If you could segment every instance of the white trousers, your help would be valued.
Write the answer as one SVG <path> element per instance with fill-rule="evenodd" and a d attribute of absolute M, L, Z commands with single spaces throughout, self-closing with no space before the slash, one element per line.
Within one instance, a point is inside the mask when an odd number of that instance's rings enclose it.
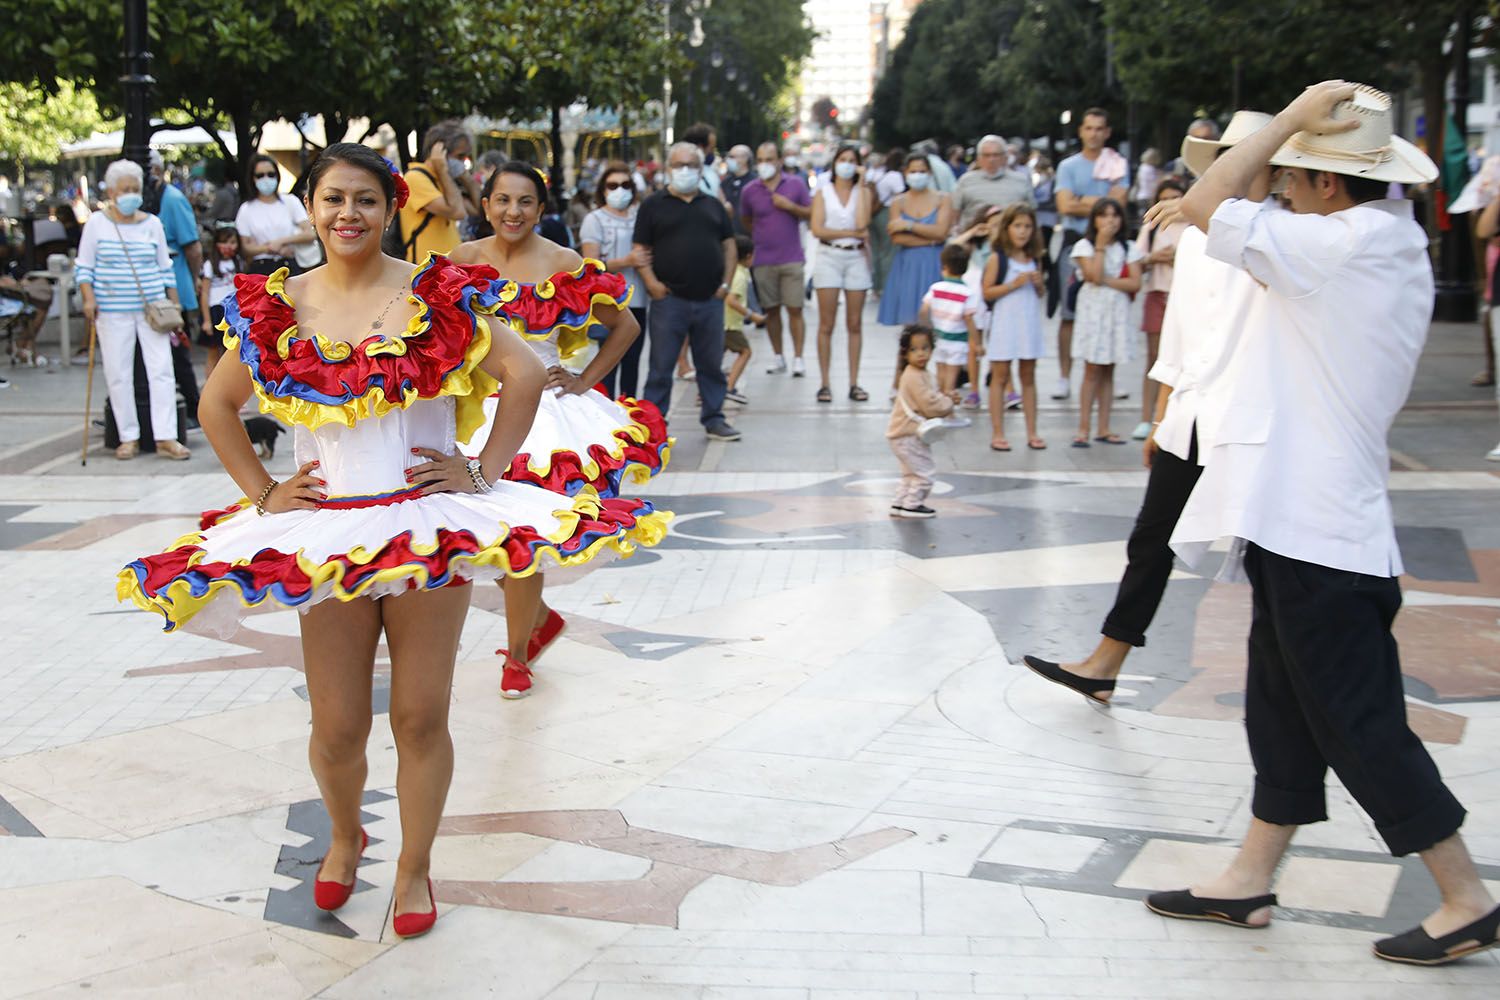
<path fill-rule="evenodd" d="M 110 404 L 121 442 L 138 441 L 140 437 L 134 382 L 134 348 L 140 343 L 149 388 L 150 409 L 153 432 L 157 440 L 176 439 L 176 389 L 169 334 L 156 331 L 149 326 L 143 310 L 132 312 L 99 312 L 96 325 Z"/>

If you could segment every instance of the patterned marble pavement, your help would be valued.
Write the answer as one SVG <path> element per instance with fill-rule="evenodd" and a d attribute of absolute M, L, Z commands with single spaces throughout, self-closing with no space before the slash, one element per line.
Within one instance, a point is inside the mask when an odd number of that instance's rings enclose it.
<path fill-rule="evenodd" d="M 1143 480 L 1132 448 L 994 458 L 980 426 L 943 446 L 936 521 L 893 521 L 885 515 L 893 471 L 880 439 L 885 406 L 817 408 L 807 381 L 753 376 L 739 445 L 704 444 L 682 399 L 673 420 L 684 443 L 650 493 L 679 514 L 671 541 L 631 561 L 554 575 L 548 596 L 571 620 L 569 635 L 541 666 L 533 698 L 502 703 L 492 654 L 505 631 L 496 587 L 478 592 L 464 634 L 452 711 L 458 764 L 433 867 L 441 916 L 433 935 L 401 943 L 390 932 L 390 887 L 400 843 L 390 725 L 378 702 L 364 815 L 372 838 L 352 901 L 334 917 L 312 908 L 309 886 L 329 833 L 305 759 L 308 714 L 293 616 L 259 615 L 232 641 L 158 633 L 149 617 L 113 604 L 114 568 L 179 533 L 230 488 L 211 460 L 85 469 L 58 457 L 0 474 L 0 903 L 0 996 L 500 997 L 563 1000 L 953 1000 L 958 997 L 1494 997 L 1500 980 L 1494 952 L 1439 971 L 1387 966 L 1368 957 L 1369 940 L 1415 921 L 1434 902 L 1419 863 L 1391 859 L 1340 787 L 1330 786 L 1331 822 L 1304 831 L 1280 878 L 1277 923 L 1264 933 L 1160 921 L 1137 902 L 1146 890 L 1183 884 L 1220 864 L 1248 818 L 1249 769 L 1239 720 L 1246 591 L 1180 572 L 1113 709 L 1099 710 L 1014 667 L 1023 651 L 1084 652 L 1113 591 Z M 1424 462 L 1424 409 L 1400 429 L 1406 458 L 1391 484 L 1410 571 L 1400 628 L 1411 717 L 1472 814 L 1465 832 L 1496 891 L 1500 885 L 1500 523 L 1500 479 L 1480 466 Z M 1045 411 L 1043 432 L 1062 442 L 1073 414 L 1063 405 Z M 388 686 L 389 665 L 381 649 L 376 687 Z"/>

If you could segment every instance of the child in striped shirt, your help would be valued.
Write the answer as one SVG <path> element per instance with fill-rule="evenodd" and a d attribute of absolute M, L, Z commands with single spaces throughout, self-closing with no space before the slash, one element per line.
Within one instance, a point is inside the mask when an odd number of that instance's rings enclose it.
<path fill-rule="evenodd" d="M 976 357 L 981 347 L 979 330 L 975 317 L 984 307 L 978 291 L 963 280 L 971 257 L 967 247 L 957 243 L 944 246 L 940 256 L 942 276 L 925 294 L 919 312 L 919 322 L 932 328 L 937 333 L 937 343 L 932 357 L 937 367 L 939 387 L 944 396 L 956 391 L 958 373 L 967 367 L 970 357 Z M 964 416 L 955 415 L 945 418 L 946 425 L 957 427 L 967 426 L 972 422 Z"/>

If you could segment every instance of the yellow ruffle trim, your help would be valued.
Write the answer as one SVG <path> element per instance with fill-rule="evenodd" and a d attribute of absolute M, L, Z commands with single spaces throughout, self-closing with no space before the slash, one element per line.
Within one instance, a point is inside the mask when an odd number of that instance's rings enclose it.
<path fill-rule="evenodd" d="M 277 397 L 266 392 L 259 382 L 251 379 L 260 411 L 290 424 L 315 429 L 331 423 L 353 427 L 358 420 L 385 415 L 395 409 L 403 409 L 422 396 L 413 388 L 404 392 L 401 400 L 389 400 L 380 386 L 371 386 L 361 395 L 342 404 L 332 405 L 302 399 Z M 466 440 L 484 423 L 483 400 L 497 390 L 499 382 L 479 367 L 490 351 L 491 334 L 484 316 L 494 314 L 499 307 L 469 303 L 474 316 L 474 335 L 459 367 L 445 377 L 437 396 L 455 396 L 457 440 Z M 408 352 L 407 338 L 426 333 L 431 327 L 431 306 L 412 292 L 406 300 L 420 307 L 403 332 L 366 343 L 362 349 L 371 357 L 382 355 L 403 356 Z M 319 354 L 328 361 L 345 361 L 351 356 L 355 346 L 314 333 L 312 339 Z M 281 267 L 267 278 L 265 291 L 295 310 L 284 285 L 290 271 Z M 286 358 L 299 329 L 295 322 L 277 337 L 276 348 L 279 357 Z M 223 320 L 217 327 L 224 335 L 225 350 L 237 353 L 240 340 Z M 430 251 L 424 261 L 412 272 L 411 285 L 434 261 L 436 254 Z"/>
<path fill-rule="evenodd" d="M 503 537 L 478 551 L 454 556 L 449 565 L 461 563 L 496 568 L 506 577 L 525 578 L 544 571 L 550 563 L 565 567 L 584 565 L 606 549 L 613 549 L 622 557 L 631 557 L 640 546 L 656 546 L 667 534 L 667 526 L 674 516 L 671 511 L 655 511 L 639 517 L 632 528 L 600 538 L 578 552 L 564 553 L 558 546 L 574 536 L 583 517 L 595 517 L 602 506 L 597 495 L 589 488 L 573 499 L 572 508 L 553 512 L 561 523 L 558 531 L 546 537 L 549 543 L 533 548 L 531 562 L 519 571 L 512 568 Z M 140 609 L 159 613 L 168 621 L 164 631 L 171 631 L 189 620 L 226 589 L 234 593 L 243 607 L 254 609 L 267 603 L 281 605 L 268 594 L 257 602 L 246 600 L 244 588 L 234 580 L 221 578 L 209 582 L 205 594 L 195 596 L 188 582 L 175 578 L 161 595 L 149 596 L 142 590 L 135 572 L 127 567 L 117 575 L 117 601 L 131 601 Z M 310 579 L 311 591 L 305 606 L 330 598 L 346 602 L 365 596 L 372 587 L 409 578 L 425 589 L 430 579 L 426 566 L 406 564 L 381 570 L 359 581 L 351 590 L 343 585 L 345 567 L 340 562 L 314 563 L 297 550 L 297 566 Z M 378 553 L 358 547 L 345 554 L 355 564 L 365 565 L 377 558 Z M 167 551 L 201 544 L 205 537 L 200 531 L 179 538 Z M 424 557 L 438 551 L 437 541 L 427 546 L 412 544 L 413 552 Z M 216 522 L 221 524 L 237 516 L 256 516 L 252 505 Z M 188 563 L 188 569 L 201 563 L 205 554 L 199 551 Z M 248 566 L 252 560 L 236 560 L 231 566 Z M 332 592 L 320 598 L 320 593 L 331 584 Z M 249 499 L 241 499 L 240 505 L 250 505 Z"/>

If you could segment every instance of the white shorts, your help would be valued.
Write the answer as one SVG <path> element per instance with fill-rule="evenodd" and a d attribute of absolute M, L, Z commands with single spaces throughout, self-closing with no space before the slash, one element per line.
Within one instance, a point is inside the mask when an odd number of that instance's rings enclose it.
<path fill-rule="evenodd" d="M 969 353 L 969 345 L 967 340 L 951 340 L 939 338 L 936 343 L 933 354 L 933 360 L 935 364 L 954 366 L 963 366 L 967 364 Z"/>
<path fill-rule="evenodd" d="M 864 248 L 841 248 L 817 243 L 812 282 L 814 288 L 831 288 L 858 291 L 869 290 L 873 284 L 868 260 Z"/>

